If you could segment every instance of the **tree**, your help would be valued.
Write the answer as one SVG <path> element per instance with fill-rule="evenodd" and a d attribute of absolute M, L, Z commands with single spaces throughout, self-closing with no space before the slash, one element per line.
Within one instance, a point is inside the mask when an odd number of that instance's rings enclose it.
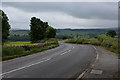
<path fill-rule="evenodd" d="M 31 19 L 30 28 L 31 26 L 30 30 L 31 28 L 30 37 L 32 41 L 36 41 L 40 40 L 44 38 L 43 36 L 44 34 L 43 29 L 44 31 L 43 26 L 43 22 L 39 19 L 35 17 L 32 17 Z"/>
<path fill-rule="evenodd" d="M 56 34 L 56 29 L 55 29 L 50 26 L 49 25 L 46 29 L 46 38 L 55 38 Z"/>
<path fill-rule="evenodd" d="M 54 38 L 56 34 L 56 30 L 50 26 L 49 27 L 48 22 L 44 22 L 39 19 L 35 17 L 33 17 L 31 18 L 30 29 L 30 35 L 31 41 L 35 42 L 41 40 L 45 38 Z"/>
<path fill-rule="evenodd" d="M 116 33 L 117 32 L 113 30 L 109 30 L 106 34 L 108 35 L 106 36 L 115 37 Z"/>
<path fill-rule="evenodd" d="M 1 10 L 0 11 L 1 13 L 2 11 L 2 17 L 1 15 L 2 21 L 2 39 L 3 45 L 4 43 L 7 39 L 9 35 L 9 31 L 10 27 L 8 20 L 9 20 L 6 14 Z"/>

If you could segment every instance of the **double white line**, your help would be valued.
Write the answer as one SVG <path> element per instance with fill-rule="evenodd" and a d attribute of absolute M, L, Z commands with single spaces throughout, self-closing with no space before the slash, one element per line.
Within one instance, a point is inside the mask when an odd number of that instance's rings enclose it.
<path fill-rule="evenodd" d="M 71 51 L 72 50 L 69 50 L 65 52 L 59 55 L 63 55 Z"/>

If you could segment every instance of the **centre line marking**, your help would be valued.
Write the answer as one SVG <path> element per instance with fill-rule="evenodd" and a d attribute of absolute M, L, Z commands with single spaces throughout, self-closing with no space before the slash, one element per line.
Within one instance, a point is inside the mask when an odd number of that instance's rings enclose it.
<path fill-rule="evenodd" d="M 59 55 L 63 55 L 68 52 L 65 52 Z"/>
<path fill-rule="evenodd" d="M 71 51 L 72 50 L 69 50 L 65 52 L 59 55 L 63 55 Z"/>
<path fill-rule="evenodd" d="M 49 60 L 52 58 L 48 58 L 48 59 L 42 61 L 29 65 L 19 68 L 6 72 L 5 72 L 1 74 L 0 75 L 3 75 L 14 72 L 25 68 L 30 67 L 34 65 L 36 65 Z"/>

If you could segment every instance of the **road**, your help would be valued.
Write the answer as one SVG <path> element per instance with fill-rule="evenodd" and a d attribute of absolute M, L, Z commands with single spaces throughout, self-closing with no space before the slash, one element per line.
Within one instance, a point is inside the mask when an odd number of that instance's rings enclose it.
<path fill-rule="evenodd" d="M 30 55 L 18 58 L 11 60 L 5 61 L 2 63 L 3 69 L 3 75 L 2 73 L 3 78 L 76 78 L 81 74 L 95 61 L 96 57 L 96 53 L 94 47 L 91 45 L 84 45 L 70 44 L 62 42 L 60 42 L 60 46 L 53 49 L 52 49 L 45 51 Z"/>

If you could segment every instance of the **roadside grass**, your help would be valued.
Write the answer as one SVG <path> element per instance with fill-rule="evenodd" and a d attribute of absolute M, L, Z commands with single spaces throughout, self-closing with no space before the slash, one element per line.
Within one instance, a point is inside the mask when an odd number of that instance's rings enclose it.
<path fill-rule="evenodd" d="M 72 39 L 66 39 L 65 42 L 68 43 L 83 44 L 87 44 L 100 45 L 100 42 L 95 38 L 74 38 Z"/>
<path fill-rule="evenodd" d="M 59 44 L 57 40 L 58 39 L 52 38 L 48 39 L 41 40 L 35 43 L 33 43 L 29 41 L 21 41 L 11 42 L 7 42 L 3 45 L 2 46 L 2 60 L 5 60 L 17 57 L 28 55 L 33 53 L 40 52 L 44 50 L 50 49 L 55 47 L 59 46 Z"/>
<path fill-rule="evenodd" d="M 7 46 L 6 48 L 6 46 L 1 48 L 4 49 L 2 51 L 2 60 L 4 61 L 5 60 L 14 58 L 24 56 L 38 52 L 39 52 L 49 49 L 54 48 L 60 45 L 58 44 L 50 44 L 52 45 L 45 46 L 38 48 L 33 48 L 29 50 L 25 50 L 24 48 L 17 46 L 11 47 Z"/>
<path fill-rule="evenodd" d="M 100 35 L 96 38 L 78 38 L 66 39 L 65 42 L 68 43 L 82 44 L 90 44 L 104 47 L 109 50 L 116 53 L 120 54 L 120 47 L 117 45 L 120 45 L 118 41 L 120 41 L 120 39 L 116 38 L 114 38 L 104 35 Z"/>

